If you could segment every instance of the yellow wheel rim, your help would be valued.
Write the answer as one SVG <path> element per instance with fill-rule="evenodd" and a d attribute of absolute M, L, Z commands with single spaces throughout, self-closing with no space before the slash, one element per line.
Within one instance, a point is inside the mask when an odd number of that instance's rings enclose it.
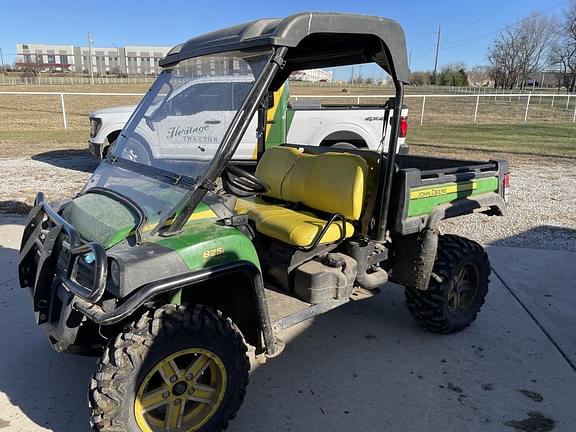
<path fill-rule="evenodd" d="M 226 392 L 227 378 L 225 366 L 217 355 L 207 350 L 199 348 L 191 348 L 178 351 L 164 358 L 153 367 L 139 386 L 136 396 L 134 408 L 136 421 L 142 432 L 177 431 L 196 431 L 209 421 L 220 406 Z"/>

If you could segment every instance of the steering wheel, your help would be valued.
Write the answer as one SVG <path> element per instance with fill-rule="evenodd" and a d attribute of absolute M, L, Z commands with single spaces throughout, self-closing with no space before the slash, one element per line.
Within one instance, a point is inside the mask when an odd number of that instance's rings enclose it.
<path fill-rule="evenodd" d="M 240 197 L 248 197 L 253 195 L 265 193 L 270 190 L 269 186 L 264 182 L 254 175 L 242 169 L 235 165 L 229 165 L 223 173 L 222 177 L 223 187 L 227 192 Z"/>

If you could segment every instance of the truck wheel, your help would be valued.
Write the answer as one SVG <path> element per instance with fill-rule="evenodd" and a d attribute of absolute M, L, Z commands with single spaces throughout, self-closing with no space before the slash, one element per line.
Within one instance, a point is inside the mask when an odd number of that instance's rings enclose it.
<path fill-rule="evenodd" d="M 249 364 L 242 336 L 231 320 L 223 317 L 221 313 L 205 306 L 182 306 L 168 305 L 148 312 L 118 335 L 109 345 L 99 362 L 97 371 L 92 377 L 89 394 L 92 427 L 96 431 L 140 431 L 145 432 L 168 431 L 216 431 L 225 429 L 229 421 L 234 418 L 244 398 L 248 380 Z"/>
<path fill-rule="evenodd" d="M 448 334 L 460 331 L 468 326 L 474 321 L 484 302 L 488 292 L 489 278 L 491 270 L 488 256 L 481 245 L 471 240 L 454 235 L 445 235 L 440 237 L 437 255 L 433 269 L 434 273 L 440 278 L 441 282 L 432 277 L 428 289 L 423 290 L 407 287 L 405 291 L 405 303 L 410 313 L 422 327 L 433 332 Z"/>

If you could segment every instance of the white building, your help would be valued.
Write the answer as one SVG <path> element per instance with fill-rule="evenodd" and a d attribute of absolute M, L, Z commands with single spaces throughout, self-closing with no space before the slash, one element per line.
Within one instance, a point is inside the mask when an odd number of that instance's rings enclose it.
<path fill-rule="evenodd" d="M 311 69 L 309 70 L 296 71 L 291 74 L 290 79 L 296 81 L 321 82 L 332 82 L 332 72 L 319 69 Z"/>
<path fill-rule="evenodd" d="M 150 46 L 131 46 L 106 48 L 96 47 L 91 47 L 91 62 L 89 61 L 90 55 L 90 47 L 79 47 L 68 45 L 24 44 L 16 44 L 17 55 L 16 64 L 17 69 L 28 69 L 48 71 L 90 73 L 90 63 L 94 73 L 103 74 L 154 75 L 160 72 L 159 61 L 166 56 L 171 47 Z"/>

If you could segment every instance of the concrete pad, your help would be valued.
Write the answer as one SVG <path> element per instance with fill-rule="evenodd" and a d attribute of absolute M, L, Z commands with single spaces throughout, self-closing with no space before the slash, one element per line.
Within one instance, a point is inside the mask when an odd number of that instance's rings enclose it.
<path fill-rule="evenodd" d="M 513 248 L 509 247 L 487 247 L 491 259 L 492 267 L 505 284 L 525 307 L 530 311 L 534 318 L 567 358 L 574 368 L 576 368 L 576 253 L 563 251 Z"/>
<path fill-rule="evenodd" d="M 287 343 L 286 351 L 280 357 L 253 369 L 246 399 L 237 418 L 230 425 L 229 431 L 402 431 L 513 431 L 503 422 L 528 418 L 528 411 L 537 411 L 556 421 L 555 431 L 573 431 L 576 426 L 576 375 L 539 327 L 497 278 L 493 278 L 490 297 L 476 323 L 470 328 L 456 335 L 446 336 L 434 335 L 419 329 L 404 309 L 402 290 L 392 285 L 375 299 L 348 305 L 286 331 L 283 336 Z M 77 432 L 89 430 L 85 395 L 89 376 L 95 365 L 94 359 L 54 353 L 40 330 L 33 323 L 29 294 L 17 286 L 14 274 L 20 235 L 16 227 L 0 226 L 0 350 L 4 355 L 0 356 L 0 430 L 5 431 L 42 431 Z M 532 401 L 517 390 L 537 391 L 543 398 L 542 402 Z"/>

